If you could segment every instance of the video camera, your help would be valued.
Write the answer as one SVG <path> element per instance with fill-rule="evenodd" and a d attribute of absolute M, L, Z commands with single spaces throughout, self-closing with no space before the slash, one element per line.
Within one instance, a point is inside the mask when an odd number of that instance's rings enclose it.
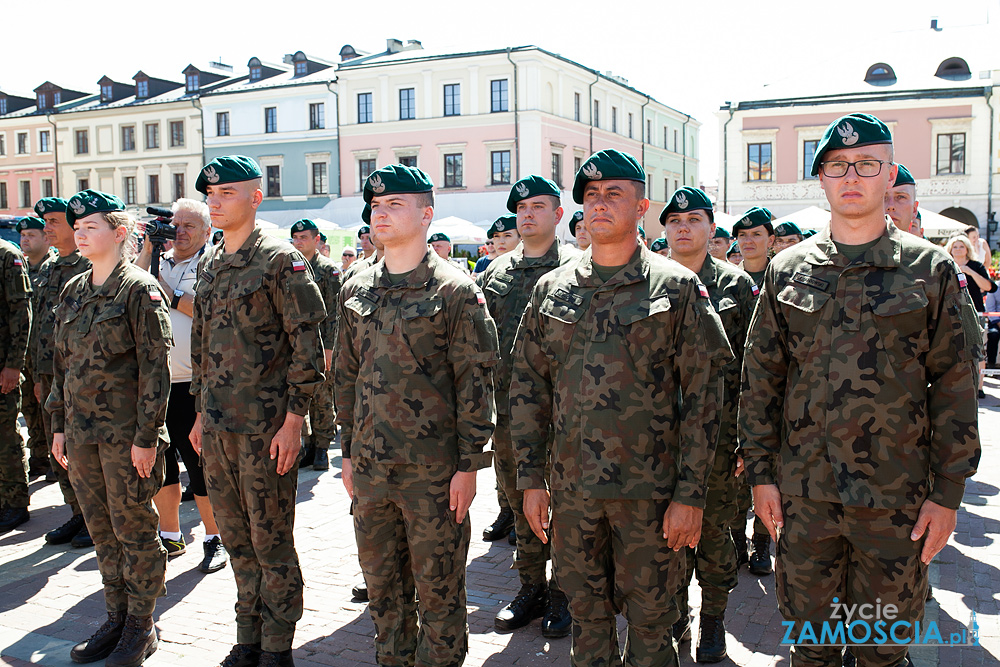
<path fill-rule="evenodd" d="M 154 277 L 159 277 L 159 260 L 166 243 L 176 239 L 176 228 L 171 222 L 173 215 L 173 210 L 151 206 L 146 209 L 147 213 L 158 217 L 145 223 L 145 236 L 152 245 L 152 256 L 150 271 Z"/>

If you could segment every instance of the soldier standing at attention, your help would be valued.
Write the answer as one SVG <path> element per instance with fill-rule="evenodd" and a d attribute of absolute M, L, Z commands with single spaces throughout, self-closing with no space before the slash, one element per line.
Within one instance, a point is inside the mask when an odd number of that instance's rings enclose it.
<path fill-rule="evenodd" d="M 713 257 L 722 261 L 727 261 L 726 257 L 732 243 L 732 238 L 729 232 L 720 226 L 717 226 L 715 231 L 712 237 L 709 241 L 709 254 Z"/>
<path fill-rule="evenodd" d="M 576 240 L 577 247 L 581 250 L 585 250 L 589 248 L 591 244 L 591 240 L 589 232 L 582 223 L 583 217 L 583 210 L 574 213 L 570 220 L 569 225 L 570 233 Z"/>
<path fill-rule="evenodd" d="M 577 667 L 622 665 L 615 615 L 622 611 L 628 621 L 624 665 L 661 667 L 679 664 L 670 627 L 679 617 L 673 600 L 686 568 L 681 548 L 698 545 L 708 480 L 717 439 L 722 367 L 733 359 L 721 323 L 696 275 L 676 263 L 651 253 L 638 239 L 637 226 L 650 205 L 645 196 L 645 173 L 635 157 L 607 149 L 591 156 L 578 171 L 573 190 L 574 201 L 584 204 L 584 216 L 594 244 L 580 259 L 545 274 L 538 282 L 527 305 L 517 334 L 510 397 L 510 425 L 518 466 L 518 487 L 524 490 L 524 512 L 535 534 L 546 543 L 551 488 L 552 554 L 559 586 L 569 596 L 573 630 L 571 664 Z"/>
<path fill-rule="evenodd" d="M 335 415 L 333 403 L 333 356 L 337 330 L 337 298 L 341 285 L 340 271 L 335 263 L 318 252 L 319 232 L 314 220 L 302 219 L 293 224 L 291 228 L 292 245 L 309 261 L 314 278 L 322 294 L 327 314 L 320 327 L 324 348 L 324 371 L 326 378 L 321 386 L 316 389 L 309 410 L 312 434 L 302 457 L 301 465 L 311 465 L 314 470 L 329 470 L 328 450 L 336 435 Z"/>
<path fill-rule="evenodd" d="M 27 507 L 29 503 L 27 458 L 17 421 L 21 405 L 21 375 L 27 351 L 32 318 L 31 296 L 32 292 L 25 258 L 16 245 L 0 239 L 0 534 L 4 534 L 28 521 L 30 517 Z"/>
<path fill-rule="evenodd" d="M 222 667 L 282 667 L 293 664 L 291 648 L 296 623 L 301 617 L 303 583 L 293 537 L 298 462 L 302 425 L 313 394 L 323 382 L 323 348 L 319 326 L 326 316 L 322 298 L 305 257 L 286 243 L 265 234 L 255 224 L 255 212 L 262 200 L 260 167 L 253 160 L 242 155 L 215 158 L 201 170 L 195 188 L 205 195 L 213 224 L 224 232 L 223 242 L 207 251 L 200 262 L 192 330 L 192 392 L 198 414 L 190 439 L 196 450 L 201 452 L 211 502 L 237 583 L 237 642 Z"/>
<path fill-rule="evenodd" d="M 910 232 L 919 207 L 919 202 L 916 197 L 916 188 L 915 181 L 909 171 L 904 165 L 897 163 L 897 175 L 893 184 L 886 193 L 885 200 L 885 206 L 886 214 L 890 216 L 895 226 L 902 231 Z"/>
<path fill-rule="evenodd" d="M 533 175 L 515 182 L 507 200 L 507 209 L 515 214 L 515 222 L 522 242 L 517 248 L 494 261 L 484 274 L 482 282 L 490 314 L 496 323 L 500 342 L 501 360 L 496 377 L 497 403 L 497 423 L 493 438 L 494 466 L 503 493 L 514 515 L 517 546 L 514 565 L 518 570 L 521 588 L 514 600 L 497 614 L 494 625 L 498 631 L 510 631 L 527 625 L 532 619 L 544 615 L 541 634 L 552 639 L 569 635 L 571 624 L 566 597 L 554 580 L 547 582 L 546 565 L 549 558 L 549 546 L 534 535 L 524 516 L 521 491 L 517 488 L 517 467 L 510 432 L 508 396 L 514 353 L 513 348 L 518 326 L 535 284 L 543 275 L 579 257 L 578 251 L 570 246 L 560 245 L 556 239 L 556 228 L 563 214 L 558 186 L 549 179 Z"/>
<path fill-rule="evenodd" d="M 360 228 L 357 234 L 361 245 L 363 256 L 366 260 L 372 257 L 376 254 L 376 248 L 370 237 L 370 220 L 365 220 L 363 215 L 363 220 L 367 224 Z"/>
<path fill-rule="evenodd" d="M 923 617 L 928 565 L 954 531 L 967 477 L 974 475 L 981 455 L 977 424 L 976 365 L 981 349 L 980 332 L 962 274 L 943 249 L 898 230 L 885 216 L 884 196 L 897 176 L 890 131 L 881 120 L 866 114 L 849 114 L 830 124 L 818 146 L 812 167 L 831 206 L 831 225 L 812 238 L 778 255 L 767 270 L 747 342 L 739 420 L 744 439 L 743 456 L 753 490 L 755 511 L 778 541 L 776 595 L 783 617 L 794 624 L 791 636 L 798 637 L 806 621 L 816 628 L 831 620 L 831 604 L 895 606 L 894 622 L 914 623 Z M 882 645 L 849 646 L 859 664 L 885 666 L 907 665 L 907 645 L 891 640 Z M 791 666 L 841 665 L 840 648 L 799 644 L 791 648 Z"/>
<path fill-rule="evenodd" d="M 465 572 L 471 529 L 466 514 L 475 494 L 476 471 L 491 464 L 492 453 L 484 450 L 495 428 L 493 369 L 499 359 L 496 329 L 487 311 L 483 294 L 471 279 L 427 247 L 427 229 L 433 217 L 433 184 L 423 171 L 397 164 L 378 169 L 365 181 L 364 200 L 371 205 L 373 229 L 385 249 L 384 260 L 354 275 L 341 289 L 336 389 L 337 420 L 341 427 L 342 480 L 353 503 L 356 540 L 376 631 L 375 648 L 379 665 L 461 666 L 468 650 Z M 420 633 L 411 603 L 414 581 L 419 598 Z M 410 566 L 400 554 L 403 542 L 409 546 L 412 580 L 406 573 Z"/>
<path fill-rule="evenodd" d="M 48 474 L 51 470 L 49 463 L 49 449 L 42 420 L 42 407 L 35 395 L 32 369 L 34 364 L 29 346 L 22 373 L 25 378 L 21 385 L 21 412 L 24 416 L 28 432 L 29 478 Z M 39 270 L 43 262 L 54 255 L 46 239 L 44 232 L 45 221 L 37 217 L 24 217 L 17 223 L 16 228 L 20 235 L 20 248 L 27 262 L 27 269 L 32 288 L 33 318 L 37 319 L 38 315 L 35 303 L 38 293 Z"/>
<path fill-rule="evenodd" d="M 687 573 L 677 595 L 677 604 L 681 617 L 675 627 L 674 637 L 680 641 L 689 637 L 688 587 L 692 574 L 696 573 L 702 593 L 699 636 L 696 658 L 698 662 L 719 662 L 726 657 L 724 617 L 730 592 L 738 583 L 736 554 L 729 530 L 737 521 L 737 493 L 742 481 L 737 478 L 737 411 L 744 344 L 756 297 L 753 283 L 749 276 L 727 262 L 709 256 L 709 245 L 716 232 L 711 202 L 702 190 L 686 186 L 674 192 L 660 216 L 671 251 L 671 258 L 696 273 L 708 291 L 711 304 L 719 316 L 735 357 L 723 370 L 723 396 L 719 411 L 719 433 L 713 466 L 709 478 L 702 524 L 701 540 L 696 548 L 687 550 Z"/>
<path fill-rule="evenodd" d="M 775 241 L 774 242 L 774 255 L 803 241 L 804 235 L 801 229 L 793 222 L 786 222 L 778 225 L 774 230 Z"/>
<path fill-rule="evenodd" d="M 34 211 L 46 222 L 44 232 L 49 243 L 59 254 L 44 260 L 39 269 L 36 317 L 33 323 L 31 338 L 31 354 L 34 364 L 33 372 L 36 396 L 42 406 L 43 424 L 50 449 L 52 433 L 49 414 L 44 406 L 53 382 L 53 358 L 55 346 L 55 308 L 60 302 L 60 293 L 69 280 L 90 269 L 90 261 L 78 252 L 73 227 L 67 220 L 65 199 L 48 197 L 41 199 L 35 204 Z M 64 500 L 72 512 L 71 518 L 61 526 L 47 533 L 45 539 L 47 543 L 56 545 L 70 542 L 73 547 L 83 548 L 94 546 L 66 470 L 50 458 L 50 467 L 54 471 Z"/>
<path fill-rule="evenodd" d="M 95 544 L 99 569 L 103 580 L 107 619 L 94 635 L 71 650 L 72 661 L 86 663 L 105 659 L 108 667 L 137 667 L 158 648 L 152 616 L 157 598 L 165 594 L 166 552 L 157 533 L 158 518 L 152 500 L 164 481 L 163 453 L 169 443 L 165 420 L 170 387 L 169 348 L 173 340 L 166 295 L 151 274 L 133 265 L 135 223 L 117 196 L 85 189 L 68 200 L 66 217 L 82 254 L 92 262 L 89 270 L 69 281 L 63 290 L 56 312 L 57 321 L 53 384 L 45 405 L 51 415 L 53 459 L 67 470 Z"/>

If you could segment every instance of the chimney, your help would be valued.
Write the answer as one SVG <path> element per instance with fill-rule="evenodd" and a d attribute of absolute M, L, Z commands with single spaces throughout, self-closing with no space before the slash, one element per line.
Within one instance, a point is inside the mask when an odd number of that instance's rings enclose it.
<path fill-rule="evenodd" d="M 397 53 L 403 50 L 403 42 L 398 39 L 389 38 L 387 41 L 387 52 L 391 54 L 392 53 Z"/>
<path fill-rule="evenodd" d="M 932 18 L 930 28 L 934 31 L 941 31 L 942 29 L 943 28 L 939 27 L 938 20 L 937 18 Z"/>
<path fill-rule="evenodd" d="M 421 41 L 410 39 L 412 40 L 407 40 L 407 44 L 404 50 L 422 50 L 422 45 Z"/>

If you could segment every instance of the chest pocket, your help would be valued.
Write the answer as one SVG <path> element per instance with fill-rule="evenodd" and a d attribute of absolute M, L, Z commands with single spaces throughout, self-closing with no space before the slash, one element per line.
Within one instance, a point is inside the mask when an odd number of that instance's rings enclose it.
<path fill-rule="evenodd" d="M 276 321 L 274 309 L 264 287 L 264 277 L 261 273 L 235 282 L 230 287 L 228 306 L 235 326 L 241 329 L 252 331 L 271 330 L 274 326 Z"/>
<path fill-rule="evenodd" d="M 871 299 L 872 310 L 882 345 L 894 364 L 900 364 L 926 353 L 929 348 L 929 337 L 927 321 L 927 309 L 929 301 L 922 287 L 918 286 L 906 290 L 878 295 Z"/>
<path fill-rule="evenodd" d="M 720 318 L 724 326 L 725 332 L 736 331 L 739 327 L 739 312 L 738 303 L 733 298 L 723 295 L 715 306 L 716 311 Z"/>
<path fill-rule="evenodd" d="M 485 290 L 500 296 L 506 296 L 511 290 L 513 282 L 506 282 L 500 279 L 496 276 L 493 276 L 485 286 Z"/>
<path fill-rule="evenodd" d="M 448 347 L 448 335 L 442 299 L 438 297 L 400 304 L 398 312 L 401 320 L 399 329 L 413 360 L 401 359 L 401 366 L 405 370 L 408 365 L 413 372 L 421 372 L 428 375 L 434 374 L 436 364 L 440 362 Z"/>
<path fill-rule="evenodd" d="M 112 303 L 95 314 L 92 327 L 96 329 L 97 336 L 102 349 L 109 356 L 115 356 L 123 354 L 135 347 L 131 326 L 127 316 L 126 303 Z"/>
<path fill-rule="evenodd" d="M 662 378 L 664 361 L 673 354 L 672 333 L 670 320 L 671 302 L 669 296 L 660 296 L 618 306 L 616 317 L 620 332 L 626 343 L 635 368 L 636 376 L 641 380 L 648 382 Z"/>
<path fill-rule="evenodd" d="M 781 310 L 787 322 L 788 344 L 792 356 L 800 360 L 804 359 L 811 348 L 823 317 L 822 310 L 830 300 L 831 295 L 803 285 L 789 284 L 777 294 L 777 300 L 782 306 Z"/>
<path fill-rule="evenodd" d="M 546 334 L 541 342 L 547 355 L 559 364 L 564 364 L 569 353 L 573 335 L 587 309 L 587 305 L 580 296 L 566 292 L 565 298 L 556 298 L 553 294 L 548 295 L 539 308 L 542 327 Z"/>

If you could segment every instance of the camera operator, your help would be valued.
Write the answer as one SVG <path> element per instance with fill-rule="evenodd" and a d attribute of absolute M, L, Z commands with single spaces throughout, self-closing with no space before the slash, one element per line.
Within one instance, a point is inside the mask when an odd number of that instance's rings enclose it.
<path fill-rule="evenodd" d="M 205 485 L 200 459 L 189 441 L 189 434 L 196 418 L 194 400 L 189 390 L 192 371 L 190 342 L 194 300 L 194 288 L 199 260 L 205 250 L 211 230 L 211 221 L 207 204 L 190 199 L 179 199 L 173 205 L 171 222 L 175 231 L 172 249 L 160 256 L 159 281 L 167 294 L 171 296 L 170 314 L 175 344 L 170 354 L 171 369 L 171 388 L 166 418 L 170 439 L 170 447 L 165 456 L 166 478 L 162 488 L 153 499 L 160 516 L 160 536 L 170 558 L 181 555 L 186 548 L 179 524 L 179 508 L 181 496 L 177 455 L 183 460 L 190 477 L 190 486 L 205 528 L 204 558 L 198 569 L 205 574 L 224 568 L 228 558 L 221 541 Z M 162 240 L 158 234 L 151 238 L 147 234 L 142 250 L 136 261 L 138 267 L 149 270 L 152 259 L 154 243 Z M 160 217 L 157 226 L 162 228 L 165 218 Z"/>

